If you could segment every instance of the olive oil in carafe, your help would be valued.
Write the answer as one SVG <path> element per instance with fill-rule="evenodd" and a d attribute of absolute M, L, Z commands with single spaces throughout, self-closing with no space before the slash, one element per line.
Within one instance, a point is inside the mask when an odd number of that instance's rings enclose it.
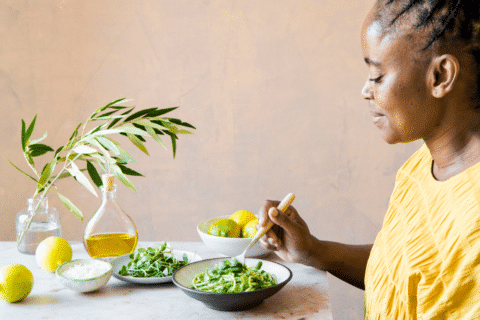
<path fill-rule="evenodd" d="M 93 216 L 86 225 L 84 233 L 84 245 L 89 255 L 93 258 L 98 258 L 108 261 L 115 257 L 134 252 L 136 248 L 138 237 L 138 232 L 132 220 L 121 208 L 116 200 L 116 185 L 114 185 L 114 176 L 110 174 L 104 174 L 102 177 L 103 184 L 102 188 L 102 203 Z"/>
<path fill-rule="evenodd" d="M 100 234 L 89 236 L 86 240 L 86 248 L 89 255 L 93 258 L 103 258 L 120 256 L 125 254 L 132 253 L 135 249 L 137 244 L 138 236 L 133 236 L 129 234 L 121 233 L 112 233 L 110 234 Z"/>

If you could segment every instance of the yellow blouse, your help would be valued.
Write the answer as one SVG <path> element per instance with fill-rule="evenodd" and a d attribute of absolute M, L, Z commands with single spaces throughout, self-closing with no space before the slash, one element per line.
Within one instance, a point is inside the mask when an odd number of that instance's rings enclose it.
<path fill-rule="evenodd" d="M 368 261 L 365 277 L 365 319 L 480 319 L 480 162 L 444 182 L 435 181 L 431 173 L 432 159 L 427 146 L 423 145 L 398 171 L 395 186 L 381 230 L 377 236 Z"/>

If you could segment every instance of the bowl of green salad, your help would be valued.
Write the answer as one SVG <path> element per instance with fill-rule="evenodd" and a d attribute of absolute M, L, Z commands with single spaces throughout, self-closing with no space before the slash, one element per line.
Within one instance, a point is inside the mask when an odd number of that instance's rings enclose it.
<path fill-rule="evenodd" d="M 189 296 L 203 303 L 209 308 L 222 311 L 238 311 L 251 309 L 259 305 L 266 299 L 274 295 L 286 285 L 292 279 L 292 273 L 290 269 L 278 263 L 269 261 L 251 258 L 245 259 L 245 265 L 232 258 L 214 258 L 191 263 L 175 271 L 172 281 L 179 288 Z"/>

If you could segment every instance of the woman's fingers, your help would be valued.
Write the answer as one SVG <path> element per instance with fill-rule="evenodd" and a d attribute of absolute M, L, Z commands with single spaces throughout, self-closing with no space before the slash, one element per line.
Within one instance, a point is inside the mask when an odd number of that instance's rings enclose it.
<path fill-rule="evenodd" d="M 291 219 L 285 214 L 277 209 L 278 208 L 271 207 L 268 212 L 270 220 L 284 230 L 284 232 L 285 232 L 289 234 L 294 234 L 297 230 L 295 222 Z"/>
<path fill-rule="evenodd" d="M 258 215 L 259 224 L 258 225 L 259 227 L 263 227 L 267 225 L 270 220 L 269 216 L 268 215 L 268 210 L 272 207 L 273 207 L 277 206 L 279 202 L 277 201 L 275 201 L 267 200 L 264 205 L 260 209 Z"/>

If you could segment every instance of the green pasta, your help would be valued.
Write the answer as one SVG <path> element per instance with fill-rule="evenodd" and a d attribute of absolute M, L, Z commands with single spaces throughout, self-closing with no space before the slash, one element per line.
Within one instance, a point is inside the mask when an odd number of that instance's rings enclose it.
<path fill-rule="evenodd" d="M 231 293 L 248 292 L 270 287 L 276 285 L 277 281 L 275 276 L 261 269 L 262 263 L 260 260 L 255 267 L 248 267 L 244 264 L 240 263 L 235 259 L 223 261 L 220 265 L 216 265 L 214 269 L 209 272 L 208 267 L 204 273 L 197 274 L 193 280 L 191 288 L 197 290 L 218 293 Z"/>

